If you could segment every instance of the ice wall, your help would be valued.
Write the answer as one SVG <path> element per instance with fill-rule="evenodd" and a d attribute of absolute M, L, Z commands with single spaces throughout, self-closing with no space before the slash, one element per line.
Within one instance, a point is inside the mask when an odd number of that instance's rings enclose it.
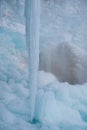
<path fill-rule="evenodd" d="M 41 25 L 41 43 L 46 44 L 58 44 L 58 43 L 67 41 L 68 42 L 79 46 L 84 49 L 87 48 L 86 41 L 87 43 L 87 36 L 86 38 L 87 32 L 86 34 L 87 26 L 86 27 L 87 19 L 87 1 L 85 0 L 58 0 L 52 7 L 51 2 L 47 1 L 44 3 L 42 3 L 42 8 Z"/>

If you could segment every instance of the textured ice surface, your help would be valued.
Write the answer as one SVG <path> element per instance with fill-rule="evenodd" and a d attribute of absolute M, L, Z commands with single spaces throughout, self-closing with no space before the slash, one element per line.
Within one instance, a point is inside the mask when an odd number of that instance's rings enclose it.
<path fill-rule="evenodd" d="M 59 0 L 55 3 L 57 4 L 52 5 L 51 2 L 46 2 L 47 4 L 42 3 L 42 7 L 41 24 L 41 43 L 45 44 L 49 44 L 50 47 L 50 44 L 57 44 L 61 42 L 65 42 L 65 41 L 69 43 L 75 44 L 81 47 L 86 49 L 87 45 L 86 43 L 87 41 L 87 36 L 86 38 L 87 32 L 86 33 L 87 27 L 86 28 L 87 19 L 87 13 L 86 15 L 87 9 L 87 1 L 85 0 Z"/>
<path fill-rule="evenodd" d="M 87 84 L 79 85 L 70 85 L 67 83 L 59 83 L 53 75 L 48 73 L 43 72 L 39 72 L 38 79 L 38 91 L 36 101 L 35 118 L 39 120 L 37 124 L 33 124 L 29 123 L 30 105 L 30 101 L 29 99 L 30 93 L 27 82 L 28 78 L 27 74 L 26 55 L 24 37 L 22 34 L 24 34 L 24 25 L 20 25 L 24 22 L 22 21 L 23 17 L 17 17 L 11 13 L 7 13 L 11 11 L 11 7 L 10 10 L 8 5 L 4 10 L 5 14 L 3 20 L 3 26 L 10 29 L 9 31 L 4 30 L 3 34 L 1 29 L 0 32 L 0 87 L 0 130 L 57 130 L 87 130 Z M 43 44 L 53 45 L 58 43 L 67 41 L 67 42 L 75 44 L 82 48 L 86 49 L 87 45 L 86 44 L 87 39 L 86 35 L 87 25 L 86 27 L 87 21 L 87 5 L 86 7 L 87 1 L 85 0 L 58 0 L 58 4 L 54 5 L 47 2 L 47 4 L 42 3 L 41 30 L 41 45 L 40 50 L 43 51 Z M 12 30 L 16 32 L 12 32 Z"/>
<path fill-rule="evenodd" d="M 40 72 L 45 82 L 47 80 L 47 84 L 42 84 L 42 88 L 41 86 L 38 90 L 36 101 L 35 114 L 35 119 L 36 119 L 41 122 L 40 123 L 35 125 L 29 123 L 29 116 L 30 110 L 29 112 L 30 104 L 29 97 L 30 93 L 28 88 L 24 87 L 21 83 L 19 84 L 15 82 L 16 83 L 13 83 L 9 84 L 3 81 L 0 81 L 0 127 L 4 129 L 5 130 L 9 130 L 9 129 L 13 130 L 16 129 L 18 130 L 19 128 L 23 130 L 32 129 L 36 130 L 37 129 L 46 130 L 50 129 L 57 130 L 75 130 L 73 129 L 80 130 L 86 130 L 87 128 L 87 109 L 86 111 L 87 103 L 87 98 L 86 94 L 87 84 L 81 85 L 72 86 L 67 83 L 60 83 L 56 81 L 53 78 L 53 82 L 50 82 L 50 79 L 52 79 L 51 75 L 49 74 L 46 74 L 44 72 Z M 47 75 L 48 75 L 48 79 L 47 76 Z M 49 79 L 49 83 L 48 81 Z"/>
<path fill-rule="evenodd" d="M 27 80 L 28 79 L 27 72 L 27 68 L 24 67 L 27 65 L 24 65 L 25 63 L 21 56 L 17 55 L 20 54 L 20 50 L 16 52 L 16 49 L 11 38 L 9 36 L 5 37 L 7 39 L 4 39 L 4 33 L 0 38 L 0 48 L 1 46 L 0 55 L 0 73 L 1 71 L 0 80 L 0 129 L 5 130 L 20 130 L 18 129 L 26 130 L 30 129 L 31 130 L 39 130 L 37 129 L 44 130 L 74 130 L 86 130 L 87 128 L 87 91 L 86 93 L 87 88 L 87 84 L 79 85 L 70 85 L 67 83 L 59 83 L 56 79 L 52 74 L 41 71 L 38 74 L 38 91 L 36 100 L 35 113 L 35 117 L 38 121 L 37 120 L 38 123 L 34 125 L 29 123 L 30 111 L 30 91 L 28 87 Z M 8 47 L 6 43 L 8 43 Z"/>

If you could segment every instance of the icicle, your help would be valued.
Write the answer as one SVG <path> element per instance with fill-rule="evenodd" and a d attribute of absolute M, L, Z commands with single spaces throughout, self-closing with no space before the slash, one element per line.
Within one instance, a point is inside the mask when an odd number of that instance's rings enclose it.
<path fill-rule="evenodd" d="M 31 95 L 31 108 L 30 108 L 31 110 L 30 121 L 33 121 L 34 117 L 35 105 L 35 99 L 37 91 L 37 80 L 38 74 L 39 58 L 39 34 L 40 18 L 40 0 L 26 0 L 25 6 L 25 10 L 26 24 L 26 41 L 28 50 L 29 60 L 29 84 Z"/>
<path fill-rule="evenodd" d="M 3 4 L 2 0 L 0 0 L 0 27 L 2 27 L 2 4 Z"/>

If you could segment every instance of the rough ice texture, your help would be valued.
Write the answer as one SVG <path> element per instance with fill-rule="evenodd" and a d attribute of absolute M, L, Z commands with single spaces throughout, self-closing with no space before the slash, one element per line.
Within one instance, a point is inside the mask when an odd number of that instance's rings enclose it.
<path fill-rule="evenodd" d="M 20 130 L 18 129 L 25 130 L 29 130 L 27 129 L 34 130 L 38 129 L 43 130 L 71 130 L 69 129 L 74 130 L 74 129 L 79 130 L 86 130 L 87 128 L 87 90 L 87 84 L 79 85 L 70 85 L 67 83 L 59 83 L 56 78 L 52 74 L 44 72 L 45 71 L 40 71 L 38 75 L 38 91 L 36 100 L 35 111 L 35 118 L 40 121 L 41 125 L 32 125 L 29 123 L 30 117 L 30 90 L 28 87 L 27 78 L 28 80 L 27 69 L 28 68 L 25 69 L 24 61 L 22 56 L 20 57 L 19 53 L 21 52 L 18 48 L 18 52 L 14 45 L 13 40 L 8 36 L 6 36 L 3 33 L 0 38 L 0 48 L 1 46 L 0 54 L 0 72 L 2 72 L 0 76 L 0 129 L 5 130 Z M 8 47 L 6 43 L 6 41 L 9 45 Z M 10 68 L 9 70 L 9 66 L 10 64 Z M 4 36 L 6 39 L 5 41 Z"/>
<path fill-rule="evenodd" d="M 20 23 L 16 22 L 21 21 L 21 17 L 18 17 L 19 19 L 10 12 L 11 8 L 6 4 L 4 10 L 5 14 L 3 25 L 11 30 L 6 31 L 4 28 L 4 34 L 0 36 L 0 93 L 0 130 L 57 130 L 87 130 L 87 84 L 77 85 L 70 85 L 67 83 L 59 83 L 53 75 L 45 72 L 39 72 L 38 81 L 39 87 L 37 95 L 35 112 L 35 116 L 40 122 L 37 121 L 37 124 L 29 124 L 30 110 L 30 90 L 27 83 L 28 82 L 27 67 L 25 60 L 26 53 L 24 40 L 23 39 L 24 36 L 21 33 L 25 33 L 22 31 L 24 30 Z M 42 19 L 41 26 L 41 46 L 40 50 L 43 51 L 42 44 L 48 45 L 55 44 L 62 41 L 68 41 L 69 43 L 76 44 L 81 47 L 81 51 L 77 52 L 83 53 L 82 48 L 86 49 L 87 45 L 87 39 L 86 34 L 87 26 L 87 9 L 86 0 L 58 0 L 58 5 L 54 6 L 54 7 L 47 2 L 43 4 L 42 14 L 41 21 Z M 80 62 L 83 67 L 83 59 L 83 55 L 84 54 L 80 54 Z M 20 34 L 15 32 L 10 31 L 13 30 L 20 32 Z M 81 72 L 83 75 L 83 68 Z M 13 2 L 15 1 L 9 0 L 7 0 Z M 20 1 L 22 4 L 22 0 Z M 15 18 L 15 22 L 13 22 L 14 20 Z M 0 33 L 2 33 L 1 31 L 0 29 Z M 9 68 L 10 65 L 10 70 Z"/>

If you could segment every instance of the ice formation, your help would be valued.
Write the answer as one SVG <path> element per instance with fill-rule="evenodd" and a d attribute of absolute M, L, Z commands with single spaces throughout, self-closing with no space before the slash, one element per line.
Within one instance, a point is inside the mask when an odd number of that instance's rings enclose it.
<path fill-rule="evenodd" d="M 40 70 L 45 70 L 43 71 L 49 72 L 56 76 L 59 81 L 63 82 L 67 82 L 71 84 L 81 84 L 85 82 L 87 82 L 87 55 L 86 51 L 82 49 L 75 45 L 66 43 L 60 43 L 60 44 L 48 47 L 50 46 L 46 45 L 48 46 L 44 45 L 46 46 L 43 45 L 43 51 L 41 51 L 40 56 Z"/>
<path fill-rule="evenodd" d="M 14 4 L 15 0 L 14 1 L 10 0 L 4 0 L 4 10 L 2 22 L 3 30 L 0 29 L 0 130 L 60 130 L 87 130 L 87 83 L 79 84 L 75 85 L 71 85 L 68 83 L 61 83 L 57 79 L 52 73 L 41 71 L 40 70 L 37 77 L 38 79 L 38 87 L 35 106 L 35 124 L 30 124 L 30 90 L 28 86 L 28 67 L 26 62 L 27 58 L 25 40 L 24 41 L 25 36 L 23 14 L 22 15 L 24 5 L 24 1 L 20 0 L 21 6 L 21 11 L 22 17 L 17 14 L 18 13 L 14 13 L 13 9 L 15 9 L 10 2 Z M 44 62 L 46 66 L 50 65 L 50 60 L 54 58 L 54 60 L 58 58 L 58 64 L 59 62 L 62 69 L 63 67 L 63 74 L 67 73 L 71 77 L 70 73 L 73 70 L 64 70 L 64 68 L 69 68 L 71 60 L 70 57 L 74 57 L 75 73 L 75 80 L 81 83 L 86 81 L 87 73 L 86 69 L 87 63 L 86 65 L 87 54 L 86 56 L 87 40 L 86 34 L 87 26 L 87 4 L 86 0 L 58 0 L 56 5 L 50 4 L 49 0 L 42 1 L 41 29 L 40 45 L 40 50 L 43 55 L 42 58 L 41 66 L 44 66 Z M 68 76 L 66 78 L 58 75 L 58 79 L 64 81 Z M 61 63 L 59 56 L 62 58 Z M 66 59 L 68 62 L 68 66 L 65 60 Z M 71 81 L 72 81 L 70 77 L 70 79 L 65 80 Z M 72 44 L 67 44 L 66 41 Z M 57 57 L 54 56 L 58 53 Z M 17 11 L 20 11 L 19 7 Z M 57 65 L 56 63 L 52 66 Z M 64 43 L 60 42 L 64 41 Z M 46 62 L 47 58 L 48 62 Z M 50 69 L 49 67 L 46 69 Z"/>
<path fill-rule="evenodd" d="M 29 63 L 28 67 L 29 71 L 29 87 L 31 90 L 31 106 L 30 104 L 31 108 L 31 122 L 34 118 L 34 113 L 35 103 L 35 99 L 37 91 L 37 79 L 39 64 L 39 37 L 40 21 L 40 0 L 26 0 L 25 3 L 25 19 L 26 23 L 25 21 L 26 29 L 26 42 L 28 53 Z"/>

